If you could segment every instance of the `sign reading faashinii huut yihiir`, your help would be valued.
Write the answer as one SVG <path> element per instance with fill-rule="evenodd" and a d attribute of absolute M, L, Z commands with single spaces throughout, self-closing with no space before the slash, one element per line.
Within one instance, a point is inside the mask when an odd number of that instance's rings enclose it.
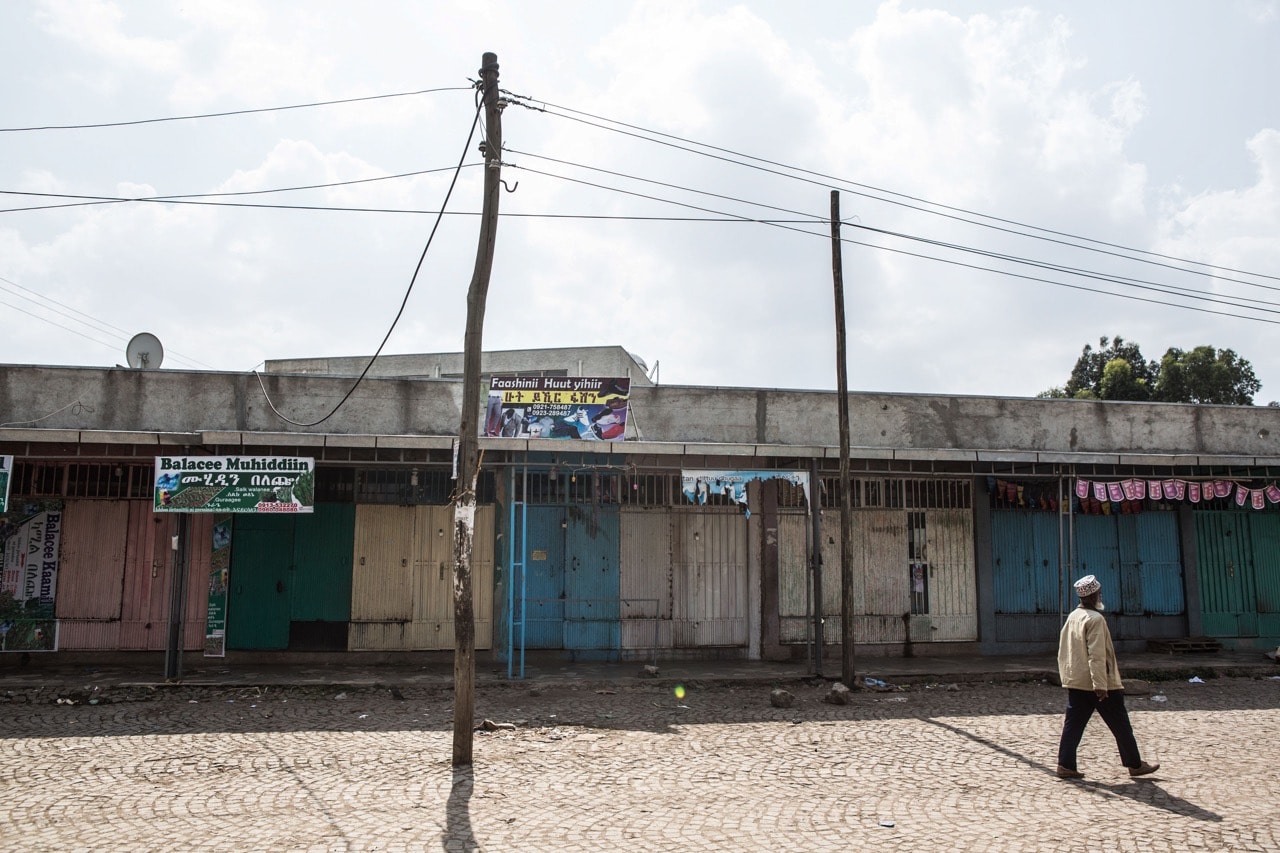
<path fill-rule="evenodd" d="M 155 457 L 154 510 L 158 512 L 289 513 L 311 513 L 314 506 L 315 467 L 313 458 L 262 456 L 184 456 L 180 457 Z"/>

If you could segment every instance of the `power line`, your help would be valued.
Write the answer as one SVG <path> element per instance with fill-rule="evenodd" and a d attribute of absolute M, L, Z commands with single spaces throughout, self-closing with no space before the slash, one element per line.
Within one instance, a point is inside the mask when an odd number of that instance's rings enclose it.
<path fill-rule="evenodd" d="M 1184 295 L 1188 297 L 1247 309 L 1252 307 L 1243 303 L 1255 303 L 1259 305 L 1280 305 L 1278 302 L 1244 297 L 1226 296 L 1221 298 L 1205 295 L 1202 291 L 1148 280 L 1108 274 L 1046 261 L 1040 261 L 1002 253 L 856 224 L 847 224 L 853 228 L 966 253 L 970 253 L 1005 261 L 1133 287 L 1143 289 L 1155 290 L 1172 295 Z M 1271 309 L 1251 308 L 1270 313 L 1280 313 Z"/>
<path fill-rule="evenodd" d="M 1147 259 L 1158 258 L 1226 272 L 1280 281 L 1280 276 L 1237 269 L 1135 248 L 1037 226 L 945 204 L 786 164 L 607 118 L 542 101 L 542 108 L 521 101 L 532 99 L 506 92 L 512 99 L 511 103 L 553 116 L 706 157 L 784 177 L 830 188 L 828 184 L 797 177 L 793 172 L 868 190 L 895 198 L 887 198 L 859 190 L 848 190 L 852 194 L 977 226 L 1035 239 L 1165 267 L 1186 272 L 1194 271 Z M 788 170 L 782 172 L 646 136 L 641 133 L 665 138 Z M 545 108 L 550 107 L 638 131 L 633 133 Z M 990 223 L 997 222 L 1042 233 L 1031 234 Z M 1147 257 L 1133 257 L 1097 248 L 1103 246 Z M 960 213 L 992 221 L 984 222 L 968 219 L 954 214 Z M 918 203 L 956 213 L 949 214 L 918 206 Z M 1074 243 L 1056 237 L 1079 241 Z"/>
<path fill-rule="evenodd" d="M 253 372 L 258 381 L 267 404 L 278 417 L 295 426 L 308 427 L 315 426 L 329 419 L 344 405 L 364 379 L 381 353 L 402 316 L 417 278 L 443 217 L 443 213 L 455 187 L 480 119 L 483 103 L 477 94 L 476 112 L 460 159 L 441 206 L 441 211 L 430 232 L 405 292 L 402 302 L 383 339 L 365 367 L 350 388 L 329 413 L 316 421 L 305 423 L 292 420 L 279 411 L 270 398 L 261 375 L 256 369 Z"/>
<path fill-rule="evenodd" d="M 798 215 L 805 218 L 797 220 L 770 220 L 754 217 L 724 213 L 707 208 L 675 202 L 668 199 L 628 191 L 524 167 L 528 171 L 554 178 L 579 183 L 612 192 L 618 192 L 667 204 L 678 204 L 706 213 L 721 215 L 709 217 L 644 217 L 644 219 L 662 221 L 711 221 L 750 222 L 775 225 L 798 224 L 824 224 L 826 220 L 815 215 L 811 216 L 784 208 L 693 188 L 584 165 L 546 156 L 517 151 L 512 153 L 546 160 L 568 166 L 585 169 L 631 180 L 640 181 L 682 191 L 695 193 L 720 199 Z M 879 233 L 899 239 L 911 240 L 952 250 L 976 254 L 995 259 L 1081 276 L 1124 286 L 1153 290 L 1170 295 L 1180 296 L 1253 310 L 1268 310 L 1255 308 L 1225 299 L 1218 299 L 1202 295 L 1192 289 L 1125 277 L 1110 275 L 1065 265 L 1035 260 L 907 234 L 862 226 L 855 226 L 873 233 Z M 104 203 L 134 201 L 141 201 L 157 203 L 180 203 L 284 209 L 329 210 L 406 213 L 425 213 L 425 211 L 411 211 L 392 209 L 289 205 L 237 205 L 203 200 L 210 198 L 220 198 L 264 194 L 356 184 L 414 176 L 442 170 L 435 169 L 333 183 L 237 192 L 144 197 L 135 198 L 74 196 L 59 194 L 20 193 L 12 191 L 3 191 L 8 194 L 81 199 L 81 203 Z M 902 253 L 946 263 L 957 263 L 945 259 L 908 252 Z M 1239 284 L 1275 290 L 1276 288 L 1256 283 L 1225 279 Z M 1174 267 L 1168 267 L 1184 273 L 1195 275 L 1208 275 L 1204 272 Z M 1242 297 L 1228 297 L 1233 299 L 1264 304 L 1276 304 L 1260 300 L 1253 300 Z M 860 243 L 865 246 L 891 251 L 903 251 L 868 243 Z M 1115 255 L 1125 260 L 1150 263 L 1141 258 Z M 991 268 L 960 264 L 1003 274 L 1009 273 Z M 1107 291 L 1095 291 L 1125 298 L 1135 298 Z M 620 219 L 637 220 L 642 217 L 607 217 Z M 1049 280 L 1030 278 L 1052 284 L 1061 284 Z M 1092 249 L 1072 244 L 1065 244 L 1073 248 Z M 542 214 L 523 214 L 526 216 L 554 216 Z M 1198 310 L 1191 306 L 1178 305 L 1189 310 Z M 555 218 L 568 218 L 573 215 L 562 215 Z M 443 216 L 445 211 L 441 210 L 435 215 Z M 521 216 L 522 214 L 503 214 L 509 216 Z M 812 234 L 801 229 L 791 229 Z M 606 218 L 599 216 L 593 216 L 589 218 Z M 472 214 L 453 214 L 458 215 L 476 215 Z M 1182 291 L 1177 294 L 1170 291 Z"/>
<path fill-rule="evenodd" d="M 128 331 L 101 320 L 2 276 L 0 282 L 34 295 L 39 299 L 15 292 L 8 288 L 3 288 L 19 298 L 35 304 L 53 313 L 85 326 L 96 332 L 103 332 L 126 341 L 131 337 Z M 48 318 L 14 306 L 10 303 L 3 303 L 26 314 L 105 346 L 113 346 Z M 197 366 L 213 369 L 211 366 L 173 350 L 167 350 L 170 356 Z M 64 311 L 49 307 L 48 303 L 68 309 Z M 83 320 L 71 314 L 76 314 L 89 319 Z"/>
<path fill-rule="evenodd" d="M 96 199 L 61 205 L 46 205 L 23 208 L 0 209 L 0 213 L 22 211 L 54 210 L 70 207 L 98 204 L 121 204 L 139 202 L 166 204 L 183 204 L 216 207 L 331 212 L 376 213 L 419 215 L 480 216 L 478 211 L 447 211 L 407 208 L 382 208 L 324 205 L 307 205 L 219 202 L 198 200 L 198 194 L 179 198 L 167 197 L 141 197 L 137 198 L 82 196 L 55 194 L 43 194 L 49 197 Z M 506 218 L 604 220 L 625 221 L 733 223 L 742 223 L 747 221 L 805 223 L 815 221 L 809 215 L 797 220 L 748 220 L 735 216 L 688 217 L 558 213 L 525 213 L 504 211 L 499 215 Z M 0 191 L 0 195 L 7 194 L 29 194 L 13 191 Z M 271 190 L 264 190 L 257 193 L 274 192 Z"/>
<path fill-rule="evenodd" d="M 992 267 L 979 265 L 842 237 L 842 242 L 978 271 L 991 273 L 1024 280 L 1152 304 L 1156 304 L 1209 314 L 1280 325 L 1280 320 L 1275 320 L 1216 310 L 1089 287 Z M 710 209 L 687 203 L 612 187 L 513 164 L 504 164 L 549 177 L 650 200 L 706 212 Z M 828 240 L 830 235 L 740 215 L 739 220 L 771 225 L 800 233 Z M 1170 294 L 1159 288 L 1145 288 L 1155 289 L 1168 295 L 1178 295 L 1213 302 L 1213 298 L 1186 296 L 1182 294 Z M 1122 286 L 1136 286 L 1128 283 L 1101 277 Z M 981 250 L 972 249 L 968 250 L 981 254 Z"/>
<path fill-rule="evenodd" d="M 1280 276 L 1237 269 L 1135 248 L 1034 225 L 942 203 L 740 152 L 545 101 L 537 101 L 544 106 L 534 106 L 532 98 L 502 90 L 509 98 L 509 102 L 528 109 L 650 142 L 797 180 L 796 174 L 807 175 L 883 194 L 891 199 L 851 189 L 855 195 L 1024 237 L 1045 240 L 1089 251 L 1098 251 L 1131 260 L 1149 263 L 1155 262 L 1098 249 L 1093 246 L 1103 246 L 1129 253 L 1238 274 L 1279 281 Z M 0 133 L 103 128 L 223 117 L 355 103 L 452 91 L 467 91 L 474 87 L 440 87 L 430 89 L 262 108 L 112 122 L 1 128 Z M 995 222 L 1040 232 L 1033 234 L 989 224 Z M 979 222 L 942 212 L 938 210 L 950 211 L 991 221 Z M 742 161 L 747 160 L 787 170 L 786 174 Z M 1042 233 L 1094 245 L 1088 246 L 1042 236 Z M 1167 264 L 1156 264 L 1184 272 L 1196 272 Z M 736 159 L 706 153 L 717 150 Z M 13 212 L 43 208 L 16 208 L 1 212 Z M 1252 282 L 1235 281 L 1243 285 L 1262 286 Z M 684 145 L 693 145 L 705 150 L 690 149 Z M 940 210 L 918 207 L 920 203 Z M 664 139 L 685 144 L 675 146 Z M 637 133 L 618 130 L 621 126 Z M 917 204 L 910 204 L 894 199 L 903 199 Z M 596 122 L 607 122 L 611 127 Z"/>
<path fill-rule="evenodd" d="M 0 195 L 10 195 L 49 198 L 79 199 L 74 204 L 11 209 L 3 212 L 57 208 L 90 204 L 133 202 L 153 202 L 160 201 L 177 202 L 194 199 L 239 197 L 341 187 L 420 176 L 439 172 L 454 171 L 455 167 L 443 167 L 376 177 L 298 186 L 238 191 L 195 193 L 155 196 L 124 197 L 9 190 L 0 190 Z"/>
<path fill-rule="evenodd" d="M 310 108 L 371 101 L 453 91 L 468 91 L 471 87 L 445 87 L 414 91 L 334 100 L 273 107 L 248 109 L 199 114 L 111 122 L 0 128 L 0 133 L 13 133 L 43 131 L 92 129 L 131 126 L 159 123 L 224 117 Z"/>
<path fill-rule="evenodd" d="M 865 226 L 853 225 L 863 230 L 900 239 L 916 241 L 956 251 L 976 254 L 1008 262 L 1056 271 L 1140 289 L 1153 290 L 1170 295 L 1182 295 L 1186 297 L 1246 309 L 1272 312 L 1268 309 L 1256 308 L 1232 300 L 1274 305 L 1278 303 L 1239 297 L 1218 298 L 1206 295 L 1194 289 L 1120 276 L 1002 253 Z M 720 199 L 800 215 L 802 212 L 725 195 L 607 170 L 525 152 L 513 151 L 511 153 L 543 159 L 569 166 Z M 632 194 L 628 191 L 585 182 L 592 187 Z M 651 200 L 680 204 L 653 196 L 635 194 Z M 822 220 L 816 216 L 808 221 L 814 224 L 822 224 Z M 571 180 L 577 180 L 543 172 L 547 176 Z M 1191 274 L 1201 274 L 1196 271 L 1185 271 Z M 700 211 L 707 208 L 694 207 Z"/>
<path fill-rule="evenodd" d="M 40 315 L 0 299 L 0 305 L 4 305 L 14 310 L 27 315 L 41 321 L 70 332 L 105 347 L 114 349 L 118 347 L 118 344 L 110 343 L 100 340 L 73 328 L 60 324 Z"/>
<path fill-rule="evenodd" d="M 700 217 L 645 217 L 623 216 L 606 217 L 599 215 L 504 214 L 504 216 L 550 218 L 578 218 L 661 221 L 746 222 L 781 226 L 796 224 L 824 224 L 821 217 L 772 205 L 584 165 L 528 152 L 512 151 L 518 155 L 543 159 L 565 165 L 725 200 L 793 214 L 803 218 L 794 220 L 768 219 L 727 213 L 651 195 L 629 191 L 512 164 L 516 168 L 553 178 L 577 183 L 607 191 L 621 193 L 665 204 L 673 204 L 716 215 Z M 861 229 L 891 237 L 921 242 L 955 251 L 967 252 L 1010 262 L 1077 275 L 1111 283 L 1248 309 L 1238 302 L 1201 295 L 1192 289 L 1118 276 L 951 243 L 866 226 L 854 225 Z M 107 202 L 132 201 L 273 209 L 283 209 L 432 214 L 442 216 L 445 212 L 419 211 L 402 209 L 338 207 L 311 205 L 285 205 L 239 204 L 199 200 L 199 193 L 181 196 L 126 198 L 84 197 Z M 215 196 L 253 195 L 273 192 L 278 190 L 258 190 L 241 193 L 209 194 Z M 903 253 L 946 263 L 958 263 L 933 256 Z M 277 191 L 321 188 L 326 185 L 309 185 L 304 187 L 281 188 Z M 961 264 L 972 268 L 1005 274 L 1009 273 L 991 268 Z M 343 184 L 389 179 L 396 176 L 385 177 L 338 183 Z M 889 251 L 900 251 L 870 243 L 857 244 Z M 1243 297 L 1230 297 L 1238 300 L 1268 304 L 1276 304 L 1260 300 L 1250 300 Z M 1099 290 L 1095 292 L 1128 298 L 1125 294 Z M 1030 280 L 1053 284 L 1059 283 L 1030 276 Z M 1179 270 L 1188 274 L 1204 275 L 1197 270 Z M 1264 285 L 1240 282 L 1270 289 L 1277 289 Z M 449 215 L 478 215 L 460 212 Z M 1177 306 L 1195 311 L 1194 306 Z M 403 174 L 407 176 L 436 170 Z M 809 235 L 813 233 L 793 228 Z M 1123 258 L 1138 261 L 1142 259 Z"/>

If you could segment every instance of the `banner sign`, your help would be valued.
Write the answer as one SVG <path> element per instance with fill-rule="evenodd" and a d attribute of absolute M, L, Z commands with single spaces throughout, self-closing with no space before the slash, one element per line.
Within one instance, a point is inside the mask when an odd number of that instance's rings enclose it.
<path fill-rule="evenodd" d="M 1148 498 L 1155 501 L 1181 501 L 1185 499 L 1194 504 L 1220 499 L 1232 498 L 1237 506 L 1261 510 L 1272 504 L 1280 503 L 1280 487 L 1273 483 L 1258 487 L 1247 486 L 1232 480 L 1215 480 L 1199 482 L 1176 479 L 1146 479 L 1135 478 L 1119 481 L 1108 482 L 1077 479 L 1074 493 L 1080 499 L 1082 511 L 1110 513 L 1112 503 L 1121 504 L 1122 512 L 1129 513 L 1130 509 L 1124 502 L 1142 501 Z"/>
<path fill-rule="evenodd" d="M 59 509 L 42 511 L 23 521 L 5 541 L 3 551 L 3 580 L 0 586 L 0 649 L 8 651 L 55 651 L 57 626 L 55 615 L 56 587 L 60 558 L 60 545 L 62 513 Z"/>
<path fill-rule="evenodd" d="M 314 506 L 314 459 L 296 457 L 196 456 L 192 457 L 157 457 L 155 463 L 154 512 L 311 513 Z"/>
<path fill-rule="evenodd" d="M 226 657 L 226 638 L 225 633 L 229 582 L 232 530 L 232 515 L 217 515 L 214 521 L 210 564 L 204 657 Z"/>
<path fill-rule="evenodd" d="M 544 377 L 492 376 L 482 435 L 494 437 L 620 441 L 624 439 L 629 408 L 630 378 Z"/>
<path fill-rule="evenodd" d="M 8 511 L 8 500 L 10 477 L 13 467 L 13 456 L 0 456 L 0 513 L 4 513 Z"/>
<path fill-rule="evenodd" d="M 749 482 L 773 479 L 782 479 L 802 488 L 807 504 L 810 500 L 808 472 L 779 471 L 683 470 L 682 475 L 682 491 L 689 501 L 705 505 L 708 495 L 723 495 L 741 506 L 746 516 L 750 517 L 747 501 L 746 487 Z"/>

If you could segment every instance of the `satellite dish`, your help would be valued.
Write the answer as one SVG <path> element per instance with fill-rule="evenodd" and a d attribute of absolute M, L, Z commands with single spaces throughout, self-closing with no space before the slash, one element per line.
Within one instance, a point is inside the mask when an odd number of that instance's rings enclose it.
<path fill-rule="evenodd" d="M 158 338 L 150 333 L 143 332 L 135 335 L 128 344 L 126 349 L 127 361 L 129 366 L 136 369 L 159 368 L 163 360 L 163 348 Z"/>

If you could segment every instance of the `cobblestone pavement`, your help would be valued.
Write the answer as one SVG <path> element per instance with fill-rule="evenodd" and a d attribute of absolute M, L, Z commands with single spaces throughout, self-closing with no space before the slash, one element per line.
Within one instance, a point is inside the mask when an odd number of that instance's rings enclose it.
<path fill-rule="evenodd" d="M 1061 689 L 1042 683 L 917 684 L 901 692 L 855 692 L 846 706 L 825 703 L 826 684 L 783 684 L 796 698 L 790 709 L 771 706 L 768 686 L 694 683 L 680 699 L 670 685 L 637 680 L 583 684 L 486 685 L 477 693 L 477 717 L 516 727 L 476 733 L 472 768 L 451 768 L 452 694 L 439 686 L 372 687 L 20 689 L 0 698 L 0 849 L 50 849 L 578 851 L 635 850 L 1153 850 L 1279 850 L 1280 681 L 1261 677 L 1156 682 L 1148 695 L 1130 695 L 1129 706 L 1145 756 L 1164 765 L 1156 775 L 1133 781 L 1119 765 L 1111 736 L 1097 718 L 1087 730 L 1080 754 L 1083 782 L 1059 781 L 1052 773 L 1064 699 Z"/>

